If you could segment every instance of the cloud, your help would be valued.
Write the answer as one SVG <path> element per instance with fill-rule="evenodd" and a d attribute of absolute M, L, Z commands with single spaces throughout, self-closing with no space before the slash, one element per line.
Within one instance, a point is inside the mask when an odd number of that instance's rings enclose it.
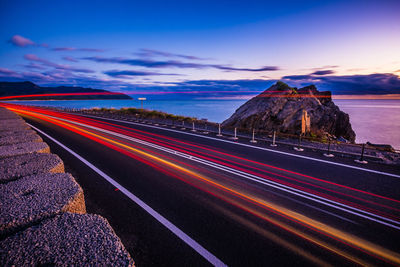
<path fill-rule="evenodd" d="M 266 66 L 259 68 L 254 68 L 256 69 L 250 68 L 242 68 L 228 67 L 220 65 L 211 65 L 214 67 L 218 69 L 230 71 L 248 71 L 253 72 L 270 71 L 276 71 L 280 69 L 276 66 Z"/>
<path fill-rule="evenodd" d="M 132 66 L 139 66 L 149 68 L 190 68 L 197 69 L 212 68 L 229 71 L 243 71 L 252 72 L 271 71 L 275 71 L 280 69 L 275 66 L 266 66 L 259 68 L 251 69 L 253 68 L 240 68 L 222 65 L 216 64 L 205 64 L 197 63 L 183 62 L 175 60 L 162 61 L 158 61 L 147 59 L 130 59 L 118 57 L 113 57 L 109 58 L 101 57 L 95 56 L 97 57 L 85 57 L 81 59 L 102 63 L 110 63 L 127 65 Z"/>
<path fill-rule="evenodd" d="M 289 76 L 284 76 L 280 79 L 289 80 L 295 81 L 298 80 L 312 80 L 316 78 L 315 76 L 311 75 L 287 75 Z"/>
<path fill-rule="evenodd" d="M 12 70 L 5 68 L 1 68 L 0 66 L 0 76 L 3 77 L 20 77 L 20 75 L 16 72 Z"/>
<path fill-rule="evenodd" d="M 63 65 L 55 63 L 52 62 L 45 59 L 40 58 L 37 56 L 33 54 L 27 54 L 23 57 L 27 60 L 31 61 L 40 62 L 43 66 L 52 67 L 56 69 L 65 70 L 76 72 L 87 73 L 94 73 L 94 71 L 89 69 L 72 67 L 68 65 Z"/>
<path fill-rule="evenodd" d="M 129 78 L 132 76 L 145 76 L 164 75 L 178 75 L 176 74 L 167 74 L 155 72 L 138 71 L 126 70 L 109 70 L 111 71 L 106 71 L 102 73 L 109 75 L 107 76 L 109 76 L 117 78 Z"/>
<path fill-rule="evenodd" d="M 67 56 L 63 57 L 64 60 L 72 62 L 79 62 L 79 60 L 73 57 Z"/>
<path fill-rule="evenodd" d="M 19 35 L 15 35 L 8 41 L 11 43 L 16 46 L 21 47 L 33 46 L 36 45 L 33 41 L 29 39 Z"/>
<path fill-rule="evenodd" d="M 398 76 L 391 73 L 375 73 L 377 74 L 359 75 L 351 75 L 335 76 L 331 75 L 327 76 L 299 75 L 287 76 L 282 77 L 282 79 L 292 84 L 299 87 L 307 85 L 311 83 L 316 84 L 320 90 L 329 90 L 336 94 L 400 94 L 400 79 Z"/>
<path fill-rule="evenodd" d="M 28 63 L 30 64 L 22 65 L 22 66 L 29 69 L 34 69 L 43 70 L 47 68 L 43 66 L 32 62 Z"/>
<path fill-rule="evenodd" d="M 188 55 L 178 54 L 167 52 L 157 50 L 149 49 L 142 48 L 136 53 L 135 54 L 142 57 L 149 57 L 160 56 L 170 58 L 181 58 L 191 60 L 206 60 L 206 58 L 202 58 L 194 56 Z"/>
<path fill-rule="evenodd" d="M 104 49 L 92 48 L 86 48 L 66 47 L 56 47 L 52 48 L 47 44 L 46 43 L 38 44 L 31 40 L 25 37 L 18 35 L 13 35 L 9 41 L 9 42 L 15 46 L 21 47 L 25 47 L 32 46 L 48 48 L 53 51 L 70 51 L 91 52 L 102 52 L 106 51 Z"/>
<path fill-rule="evenodd" d="M 319 75 L 317 76 L 327 75 L 335 73 L 335 71 L 331 70 L 320 70 L 316 71 L 310 74 L 313 75 Z"/>
<path fill-rule="evenodd" d="M 72 51 L 89 52 L 102 52 L 106 51 L 104 49 L 90 48 L 84 48 L 68 47 L 56 47 L 51 49 L 51 50 L 56 51 Z"/>
<path fill-rule="evenodd" d="M 49 47 L 49 45 L 45 43 L 39 44 L 37 44 L 33 41 L 25 37 L 19 35 L 15 35 L 8 41 L 12 44 L 19 47 L 37 46 L 38 47 Z"/>

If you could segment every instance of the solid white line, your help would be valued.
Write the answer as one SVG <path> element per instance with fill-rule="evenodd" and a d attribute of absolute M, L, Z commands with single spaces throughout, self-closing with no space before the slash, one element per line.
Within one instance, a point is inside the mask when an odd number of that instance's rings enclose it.
<path fill-rule="evenodd" d="M 400 227 L 392 224 L 400 224 L 397 221 L 372 213 L 360 209 L 316 195 L 272 181 L 264 179 L 258 176 L 238 170 L 219 164 L 212 162 L 171 149 L 132 137 L 97 127 L 61 118 L 57 118 L 49 115 L 46 116 L 53 118 L 85 127 L 132 141 L 138 143 L 172 154 L 218 169 L 268 186 L 305 198 L 330 207 L 338 209 L 363 218 L 368 219 L 387 226 L 400 230 Z"/>
<path fill-rule="evenodd" d="M 117 188 L 134 202 L 142 208 L 154 218 L 172 232 L 179 238 L 187 244 L 203 257 L 209 262 L 215 266 L 227 266 L 224 263 L 211 253 L 190 237 L 181 230 L 160 214 L 149 206 L 144 202 L 133 194 L 109 176 L 75 152 L 57 140 L 47 134 L 41 130 L 30 124 L 27 124 L 31 127 L 45 136 L 64 149 L 80 160 L 110 183 Z"/>
<path fill-rule="evenodd" d="M 146 127 L 158 129 L 183 134 L 204 138 L 227 143 L 253 148 L 270 152 L 286 155 L 319 162 L 325 163 L 353 169 L 389 176 L 397 178 L 400 178 L 400 175 L 379 171 L 360 167 L 341 163 L 329 161 L 321 159 L 295 154 L 290 153 L 256 146 L 231 141 L 223 139 L 216 138 L 208 136 L 200 135 L 192 133 L 175 130 L 149 125 L 138 123 L 132 122 L 113 119 L 100 117 L 89 115 L 78 114 L 80 116 L 93 117 L 93 118 L 109 120 L 114 121 Z M 70 114 L 77 115 L 73 113 L 68 113 Z"/>

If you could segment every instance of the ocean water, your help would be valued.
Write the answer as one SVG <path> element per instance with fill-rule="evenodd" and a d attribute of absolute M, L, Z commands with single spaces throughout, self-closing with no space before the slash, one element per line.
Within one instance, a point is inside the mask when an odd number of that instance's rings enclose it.
<path fill-rule="evenodd" d="M 400 150 L 400 100 L 334 100 L 335 104 L 339 106 L 341 110 L 349 114 L 351 123 L 353 128 L 356 133 L 356 142 L 364 142 L 368 141 L 373 143 L 390 144 Z M 247 100 L 191 100 L 183 101 L 158 100 L 156 101 L 148 100 L 144 102 L 144 108 L 157 110 L 179 115 L 195 117 L 200 119 L 204 118 L 214 122 L 221 122 L 226 119 L 239 107 Z M 74 108 L 90 108 L 99 107 L 114 108 L 131 107 L 140 108 L 140 102 L 137 100 L 53 100 L 47 101 L 8 101 L 14 103 L 41 106 L 50 106 Z"/>

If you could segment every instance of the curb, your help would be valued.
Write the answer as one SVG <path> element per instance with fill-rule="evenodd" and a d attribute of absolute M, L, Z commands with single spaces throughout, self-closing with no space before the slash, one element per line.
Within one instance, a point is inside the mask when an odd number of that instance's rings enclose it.
<path fill-rule="evenodd" d="M 98 215 L 86 214 L 86 210 L 83 190 L 71 175 L 64 172 L 64 164 L 58 156 L 50 153 L 50 148 L 18 115 L 0 106 L 0 201 L 1 205 L 0 218 L 0 266 L 33 266 L 46 265 L 79 266 L 83 265 L 102 266 L 134 266 L 134 262 L 116 234 L 106 219 Z"/>

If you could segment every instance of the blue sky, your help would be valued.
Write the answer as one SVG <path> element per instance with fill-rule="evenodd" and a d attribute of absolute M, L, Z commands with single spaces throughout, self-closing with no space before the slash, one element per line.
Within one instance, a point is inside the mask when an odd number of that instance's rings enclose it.
<path fill-rule="evenodd" d="M 41 85 L 69 85 L 93 87 L 119 91 L 175 91 L 179 90 L 236 91 L 261 91 L 279 78 L 296 87 L 312 83 L 340 94 L 373 94 L 400 93 L 400 1 L 245 1 L 42 1 L 0 0 L 0 80 L 29 80 Z"/>

